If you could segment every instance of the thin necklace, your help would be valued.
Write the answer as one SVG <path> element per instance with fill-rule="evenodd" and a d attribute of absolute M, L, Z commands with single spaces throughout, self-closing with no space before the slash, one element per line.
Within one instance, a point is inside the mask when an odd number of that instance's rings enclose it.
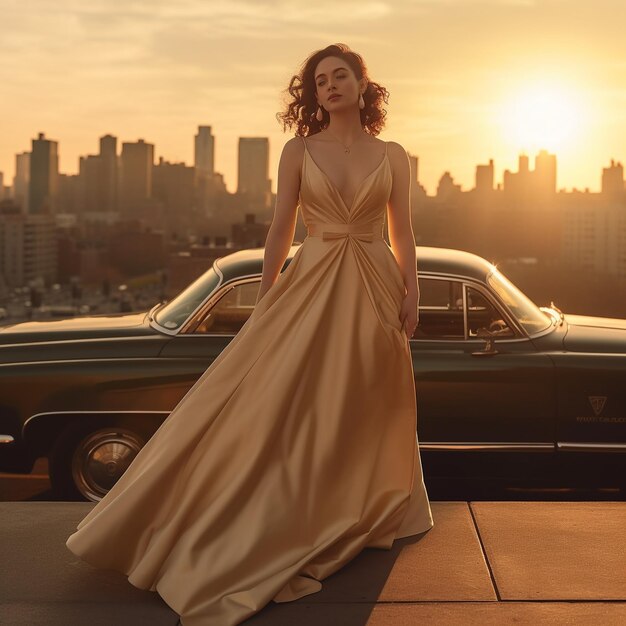
<path fill-rule="evenodd" d="M 348 145 L 345 144 L 341 141 L 332 133 L 327 129 L 324 131 L 332 136 L 333 138 L 344 146 L 344 152 L 347 154 L 351 153 L 350 152 L 350 146 L 354 144 L 358 139 L 352 142 L 352 144 Z"/>

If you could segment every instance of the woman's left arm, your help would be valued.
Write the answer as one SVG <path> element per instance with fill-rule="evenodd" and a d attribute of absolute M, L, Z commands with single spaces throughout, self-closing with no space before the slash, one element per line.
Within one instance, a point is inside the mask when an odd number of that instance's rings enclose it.
<path fill-rule="evenodd" d="M 400 315 L 402 325 L 408 337 L 412 336 L 419 321 L 419 292 L 415 243 L 411 217 L 411 171 L 409 157 L 402 145 L 395 142 L 388 142 L 388 154 L 393 176 L 392 189 L 388 204 L 388 225 L 390 244 L 403 276 L 406 292 Z"/>

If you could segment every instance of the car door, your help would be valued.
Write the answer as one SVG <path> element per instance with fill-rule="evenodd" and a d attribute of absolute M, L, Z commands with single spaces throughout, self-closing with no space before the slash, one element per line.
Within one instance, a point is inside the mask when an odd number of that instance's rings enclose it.
<path fill-rule="evenodd" d="M 415 372 L 420 446 L 423 450 L 449 452 L 462 451 L 553 451 L 555 439 L 555 414 L 554 367 L 548 356 L 539 352 L 489 293 L 485 286 L 470 280 L 433 276 L 420 276 L 420 323 L 410 344 Z M 486 340 L 477 335 L 478 328 L 490 328 L 497 330 L 493 353 L 484 352 Z"/>

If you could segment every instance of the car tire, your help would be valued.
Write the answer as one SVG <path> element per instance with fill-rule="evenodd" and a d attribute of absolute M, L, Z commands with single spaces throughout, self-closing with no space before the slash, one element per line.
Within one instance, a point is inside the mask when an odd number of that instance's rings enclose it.
<path fill-rule="evenodd" d="M 104 423 L 96 424 L 73 423 L 64 430 L 55 442 L 49 454 L 49 472 L 53 493 L 60 500 L 98 502 L 117 481 L 147 441 L 147 436 L 125 426 Z"/>

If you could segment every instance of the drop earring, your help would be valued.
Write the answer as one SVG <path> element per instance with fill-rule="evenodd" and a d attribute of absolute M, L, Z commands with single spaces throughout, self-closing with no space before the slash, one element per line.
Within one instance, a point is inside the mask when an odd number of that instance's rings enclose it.
<path fill-rule="evenodd" d="M 365 104 L 364 102 L 363 95 L 361 92 L 359 99 L 359 107 L 361 110 L 365 108 Z"/>
<path fill-rule="evenodd" d="M 315 118 L 316 116 L 317 121 L 321 122 L 323 119 L 323 114 L 322 107 L 318 105 L 318 109 Z"/>

